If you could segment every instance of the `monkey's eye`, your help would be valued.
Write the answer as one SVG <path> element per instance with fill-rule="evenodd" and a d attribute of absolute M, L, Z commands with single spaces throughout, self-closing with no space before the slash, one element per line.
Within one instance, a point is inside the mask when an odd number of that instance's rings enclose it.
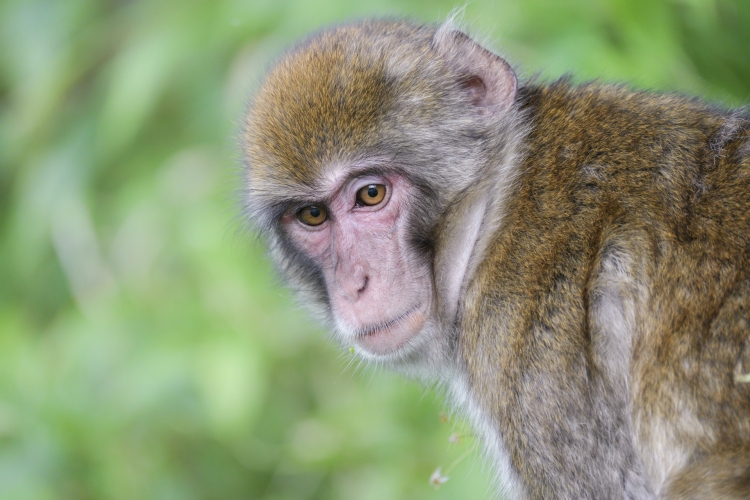
<path fill-rule="evenodd" d="M 297 214 L 298 219 L 303 223 L 310 226 L 317 226 L 323 223 L 327 218 L 327 213 L 323 207 L 315 205 L 311 205 L 301 209 Z"/>
<path fill-rule="evenodd" d="M 382 184 L 370 184 L 358 190 L 357 195 L 357 204 L 365 206 L 373 206 L 382 202 L 386 193 L 386 187 Z"/>

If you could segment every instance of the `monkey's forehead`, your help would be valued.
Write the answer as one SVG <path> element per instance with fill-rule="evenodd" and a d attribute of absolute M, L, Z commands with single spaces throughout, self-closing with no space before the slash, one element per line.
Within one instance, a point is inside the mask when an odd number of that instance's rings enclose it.
<path fill-rule="evenodd" d="M 252 102 L 246 121 L 244 137 L 249 181 L 256 184 L 269 183 L 284 186 L 296 183 L 308 183 L 319 176 L 328 164 L 349 159 L 379 145 L 383 139 L 382 127 L 385 119 L 410 95 L 435 96 L 435 92 L 423 87 L 436 85 L 444 69 L 437 68 L 431 43 L 436 27 L 415 25 L 404 22 L 377 21 L 341 26 L 318 34 L 289 51 L 272 69 Z M 426 112 L 439 104 L 426 102 L 419 108 Z M 436 74 L 425 79 L 425 72 Z"/>

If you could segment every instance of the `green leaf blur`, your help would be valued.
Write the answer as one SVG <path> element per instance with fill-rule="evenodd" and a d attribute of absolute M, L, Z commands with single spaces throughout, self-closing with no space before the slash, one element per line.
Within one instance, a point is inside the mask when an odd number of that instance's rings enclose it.
<path fill-rule="evenodd" d="M 6 0 L 0 4 L 0 498 L 23 500 L 70 499 L 486 499 L 492 478 L 476 452 L 450 471 L 451 479 L 436 491 L 427 481 L 437 466 L 446 467 L 474 444 L 472 439 L 448 439 L 465 428 L 446 408 L 440 394 L 358 363 L 347 349 L 334 345 L 277 284 L 261 246 L 238 217 L 241 179 L 238 127 L 249 95 L 274 57 L 294 40 L 327 24 L 374 15 L 407 15 L 428 22 L 439 21 L 465 2 L 436 1 L 188 0 Z M 750 102 L 750 2 L 717 0 L 630 0 L 549 2 L 541 0 L 473 0 L 464 7 L 463 19 L 471 29 L 516 64 L 519 75 L 551 79 L 570 72 L 578 80 L 624 81 L 637 87 L 700 94 L 726 106 Z"/>

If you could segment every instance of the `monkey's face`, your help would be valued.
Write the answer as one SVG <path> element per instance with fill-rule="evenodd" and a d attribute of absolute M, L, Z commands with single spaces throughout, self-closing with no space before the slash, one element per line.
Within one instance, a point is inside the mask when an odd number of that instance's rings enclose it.
<path fill-rule="evenodd" d="M 456 312 L 490 196 L 485 194 L 502 183 L 483 181 L 487 171 L 501 172 L 503 161 L 493 152 L 505 152 L 514 122 L 515 75 L 505 62 L 460 33 L 388 20 L 341 26 L 318 34 L 293 49 L 272 68 L 249 108 L 243 139 L 247 166 L 246 211 L 258 229 L 268 237 L 271 254 L 279 270 L 307 307 L 333 326 L 340 340 L 366 357 L 412 373 L 440 373 L 454 351 Z"/>
<path fill-rule="evenodd" d="M 377 358 L 390 358 L 408 349 L 424 327 L 433 307 L 433 289 L 430 264 L 423 258 L 419 258 L 411 243 L 407 217 L 410 203 L 418 194 L 405 177 L 393 174 L 359 173 L 355 167 L 332 172 L 319 186 L 323 187 L 319 200 L 288 211 L 282 218 L 282 227 L 294 245 L 309 257 L 322 274 L 328 294 L 329 305 L 337 331 L 343 343 L 356 346 L 362 354 Z"/>

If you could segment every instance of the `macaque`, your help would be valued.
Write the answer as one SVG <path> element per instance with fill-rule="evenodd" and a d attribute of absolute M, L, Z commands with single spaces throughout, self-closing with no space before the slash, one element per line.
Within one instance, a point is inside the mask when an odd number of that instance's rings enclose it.
<path fill-rule="evenodd" d="M 242 145 L 246 163 L 245 208 L 252 225 L 265 236 L 280 274 L 342 344 L 369 361 L 445 386 L 448 399 L 471 420 L 496 473 L 499 491 L 509 498 L 550 499 L 750 498 L 750 383 L 744 383 L 750 370 L 750 116 L 680 96 L 633 91 L 623 87 L 593 83 L 519 81 L 510 65 L 447 22 L 436 27 L 400 21 L 369 21 L 327 29 L 299 44 L 279 59 L 252 100 L 245 122 Z"/>

